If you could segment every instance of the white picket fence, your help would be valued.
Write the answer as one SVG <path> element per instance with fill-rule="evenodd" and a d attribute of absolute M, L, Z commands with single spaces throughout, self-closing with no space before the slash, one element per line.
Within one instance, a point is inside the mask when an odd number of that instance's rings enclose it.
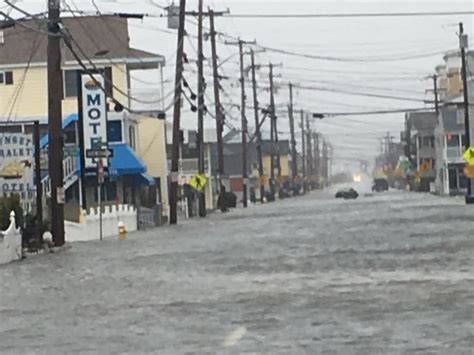
<path fill-rule="evenodd" d="M 22 237 L 20 229 L 16 229 L 15 213 L 12 211 L 10 215 L 10 224 L 9 228 L 5 231 L 0 231 L 0 264 L 4 264 L 16 260 L 22 260 Z"/>
<path fill-rule="evenodd" d="M 125 205 L 115 205 L 111 206 L 105 206 L 105 210 L 102 217 L 103 229 L 103 238 L 118 236 L 118 223 L 123 221 L 129 233 L 137 230 L 137 211 L 133 206 Z M 65 222 L 65 237 L 67 242 L 71 242 L 97 240 L 100 238 L 100 228 L 99 213 L 97 209 L 91 208 L 88 213 L 83 215 L 82 223 L 76 223 L 68 221 Z"/>

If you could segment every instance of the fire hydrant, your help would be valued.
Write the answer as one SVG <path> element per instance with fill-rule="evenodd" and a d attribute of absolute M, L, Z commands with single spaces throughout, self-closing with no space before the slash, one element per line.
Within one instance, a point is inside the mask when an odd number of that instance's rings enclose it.
<path fill-rule="evenodd" d="M 127 236 L 128 232 L 126 228 L 126 227 L 122 221 L 121 220 L 118 224 L 119 240 L 125 240 Z"/>

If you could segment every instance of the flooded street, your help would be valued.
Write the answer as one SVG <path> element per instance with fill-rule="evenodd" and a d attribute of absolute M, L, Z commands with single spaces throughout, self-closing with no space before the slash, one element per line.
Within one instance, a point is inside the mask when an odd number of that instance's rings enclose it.
<path fill-rule="evenodd" d="M 194 353 L 335 354 L 389 354 L 412 353 L 467 354 L 474 348 L 474 272 L 473 207 L 466 207 L 461 199 L 432 197 L 428 195 L 390 192 L 349 201 L 337 200 L 328 191 L 233 212 L 226 215 L 215 214 L 204 220 L 193 220 L 172 228 L 167 227 L 130 235 L 124 242 L 111 239 L 100 242 L 76 243 L 68 250 L 54 255 L 34 257 L 24 261 L 0 267 L 0 353 L 27 353 L 149 353 L 172 354 Z"/>

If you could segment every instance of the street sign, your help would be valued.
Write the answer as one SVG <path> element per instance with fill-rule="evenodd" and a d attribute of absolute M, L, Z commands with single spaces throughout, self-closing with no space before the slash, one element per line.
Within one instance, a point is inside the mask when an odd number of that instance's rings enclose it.
<path fill-rule="evenodd" d="M 95 158 L 103 158 L 105 159 L 113 157 L 113 150 L 109 149 L 90 149 L 86 150 L 86 157 L 94 159 Z"/>
<path fill-rule="evenodd" d="M 99 184 L 103 184 L 104 182 L 104 169 L 103 160 L 101 159 L 99 159 L 97 165 L 98 182 Z"/>
<path fill-rule="evenodd" d="M 468 178 L 474 178 L 474 165 L 470 165 L 466 164 L 466 166 L 464 168 L 464 175 Z"/>
<path fill-rule="evenodd" d="M 57 187 L 57 203 L 60 204 L 65 204 L 65 191 L 64 187 Z"/>
<path fill-rule="evenodd" d="M 204 175 L 197 174 L 193 175 L 188 184 L 198 191 L 202 191 L 207 184 L 207 179 Z"/>
<path fill-rule="evenodd" d="M 468 147 L 470 148 L 467 148 L 463 155 L 463 159 L 470 165 L 474 165 L 474 148 L 472 147 Z"/>

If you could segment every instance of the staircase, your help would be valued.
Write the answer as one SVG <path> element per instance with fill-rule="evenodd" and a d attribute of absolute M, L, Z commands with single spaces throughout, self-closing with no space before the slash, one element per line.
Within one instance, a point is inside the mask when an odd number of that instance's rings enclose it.
<path fill-rule="evenodd" d="M 78 158 L 74 157 L 68 157 L 63 160 L 64 185 L 65 191 L 70 187 L 77 182 L 79 178 L 78 173 L 79 172 L 78 165 Z M 43 191 L 43 195 L 50 197 L 51 195 L 51 183 L 50 176 L 46 175 L 42 180 Z"/>

